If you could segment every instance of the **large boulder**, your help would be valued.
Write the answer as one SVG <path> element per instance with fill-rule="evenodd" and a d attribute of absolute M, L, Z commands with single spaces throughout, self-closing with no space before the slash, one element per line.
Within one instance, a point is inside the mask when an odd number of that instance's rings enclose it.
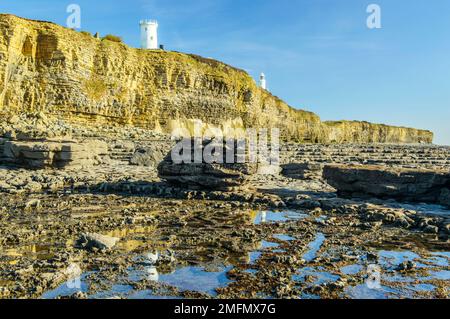
<path fill-rule="evenodd" d="M 449 198 L 450 180 L 450 172 L 444 171 L 417 169 L 411 169 L 391 168 L 379 166 L 349 165 L 327 165 L 324 169 L 323 176 L 326 181 L 337 190 L 340 195 L 346 197 L 364 197 L 391 198 L 406 201 L 434 203 L 450 206 Z"/>
<path fill-rule="evenodd" d="M 139 147 L 135 152 L 130 160 L 130 164 L 138 166 L 152 167 L 157 168 L 160 162 L 164 159 L 165 155 L 161 148 L 153 147 Z"/>
<path fill-rule="evenodd" d="M 81 248 L 88 250 L 92 250 L 96 249 L 103 250 L 109 250 L 113 248 L 117 243 L 121 239 L 114 237 L 108 236 L 95 233 L 84 233 L 80 235 L 80 236 L 75 245 L 76 247 Z"/>
<path fill-rule="evenodd" d="M 83 166 L 90 166 L 96 164 L 100 156 L 108 153 L 108 148 L 105 142 L 96 140 L 72 141 L 42 140 L 44 141 L 8 141 L 4 143 L 3 151 L 4 161 L 27 168 L 38 169 L 49 167 L 54 168 L 59 168 Z"/>
<path fill-rule="evenodd" d="M 222 163 L 219 161 L 209 163 L 203 159 L 201 162 L 196 163 L 193 161 L 194 157 L 194 146 L 190 149 L 192 161 L 180 162 L 173 159 L 173 154 L 182 154 L 177 151 L 173 151 L 165 157 L 163 161 L 158 166 L 158 173 L 160 177 L 170 183 L 179 185 L 193 189 L 219 190 L 228 191 L 244 187 L 249 177 L 257 173 L 258 167 L 257 163 L 238 163 L 236 151 L 234 155 L 234 163 Z M 199 146 L 202 153 L 206 147 L 216 147 L 216 150 L 222 150 L 222 161 L 225 161 L 228 148 L 226 143 L 215 144 L 215 143 L 204 139 Z M 194 141 L 190 139 L 191 146 L 193 146 Z"/>

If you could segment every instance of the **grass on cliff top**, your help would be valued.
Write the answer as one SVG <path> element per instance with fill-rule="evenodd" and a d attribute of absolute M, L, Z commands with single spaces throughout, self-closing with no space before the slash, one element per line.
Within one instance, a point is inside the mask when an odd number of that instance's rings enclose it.
<path fill-rule="evenodd" d="M 115 35 L 109 34 L 107 35 L 105 35 L 102 39 L 102 40 L 106 40 L 119 43 L 123 43 L 123 41 L 121 37 Z"/>

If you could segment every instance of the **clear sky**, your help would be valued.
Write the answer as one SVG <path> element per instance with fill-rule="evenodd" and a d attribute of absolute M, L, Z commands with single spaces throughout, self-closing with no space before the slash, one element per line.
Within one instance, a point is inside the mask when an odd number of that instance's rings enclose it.
<path fill-rule="evenodd" d="M 34 19 L 49 20 L 65 26 L 67 17 L 66 8 L 71 2 L 81 6 L 82 30 L 103 34 L 109 33 L 119 35 L 131 46 L 139 46 L 139 19 L 146 18 L 159 20 L 160 41 L 167 49 L 197 54 L 217 59 L 246 70 L 256 78 L 261 71 L 266 73 L 269 90 L 293 106 L 316 112 L 324 120 L 354 119 L 434 130 L 436 143 L 450 145 L 450 0 L 235 0 L 129 0 L 123 1 L 95 0 L 0 0 L 0 11 Z M 367 29 L 367 6 L 373 2 L 381 7 L 381 29 Z"/>

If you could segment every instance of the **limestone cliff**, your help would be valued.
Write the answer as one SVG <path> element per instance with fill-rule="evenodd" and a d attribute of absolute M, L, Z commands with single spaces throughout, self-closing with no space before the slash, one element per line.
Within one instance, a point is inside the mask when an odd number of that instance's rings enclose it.
<path fill-rule="evenodd" d="M 403 127 L 390 126 L 381 124 L 374 124 L 366 122 L 352 121 L 327 121 L 323 124 L 327 127 L 327 134 L 329 142 L 342 143 L 373 143 L 377 142 L 382 143 L 429 143 L 433 141 L 433 133 L 429 131 L 412 129 Z"/>
<path fill-rule="evenodd" d="M 293 108 L 256 85 L 253 79 L 245 72 L 214 60 L 186 54 L 156 50 L 144 50 L 131 48 L 121 43 L 98 39 L 86 33 L 77 32 L 52 23 L 28 20 L 11 15 L 0 15 L 0 113 L 40 112 L 56 115 L 70 121 L 104 124 L 129 124 L 146 128 L 168 131 L 175 127 L 187 127 L 192 119 L 202 120 L 207 126 L 224 128 L 231 127 L 279 127 L 286 139 L 304 142 L 328 142 L 336 139 L 329 137 L 330 131 L 336 135 L 336 130 L 327 124 L 323 124 L 318 116 L 313 113 Z M 408 142 L 432 142 L 432 133 L 404 128 L 398 139 L 394 130 L 389 136 L 389 141 Z M 357 132 L 343 132 L 338 136 L 357 136 L 358 141 L 364 141 L 365 131 Z M 387 139 L 371 132 L 369 142 L 381 142 Z"/>

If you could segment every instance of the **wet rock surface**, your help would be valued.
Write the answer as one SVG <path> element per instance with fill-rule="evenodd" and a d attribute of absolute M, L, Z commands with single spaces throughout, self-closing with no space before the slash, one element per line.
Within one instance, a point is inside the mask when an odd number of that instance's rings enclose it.
<path fill-rule="evenodd" d="M 348 202 L 343 210 L 292 210 L 270 211 L 261 206 L 253 208 L 243 203 L 209 201 L 202 203 L 191 201 L 111 195 L 72 195 L 63 198 L 60 205 L 67 208 L 55 220 L 52 198 L 45 199 L 38 223 L 26 226 L 41 230 L 32 234 L 20 224 L 9 228 L 2 224 L 2 235 L 11 233 L 14 227 L 16 237 L 6 236 L 8 242 L 3 244 L 1 270 L 4 288 L 12 296 L 22 296 L 52 298 L 147 298 L 167 297 L 206 298 L 216 297 L 225 298 L 355 298 L 366 292 L 370 298 L 427 298 L 448 297 L 448 282 L 449 262 L 448 241 L 420 231 L 413 232 L 401 225 L 383 224 L 376 227 L 366 227 L 367 215 L 361 204 Z M 68 239 L 77 239 L 79 232 L 99 233 L 119 239 L 111 249 L 90 251 L 76 248 Z M 380 289 L 366 289 L 367 269 L 372 264 L 379 265 L 381 273 Z M 64 282 L 70 278 L 67 271 L 75 263 L 83 270 L 79 288 L 71 288 Z M 69 208 L 72 202 L 80 203 L 77 209 Z"/>
<path fill-rule="evenodd" d="M 29 195 L 5 194 L 0 200 L 1 213 L 0 226 L 1 243 L 0 270 L 3 297 L 84 298 L 268 298 L 357 298 L 363 296 L 370 298 L 448 298 L 449 247 L 448 240 L 448 212 L 433 206 L 409 206 L 393 202 L 357 201 L 327 196 L 304 195 L 307 185 L 298 182 L 289 186 L 298 194 L 294 196 L 277 195 L 288 207 L 274 210 L 266 203 L 256 203 L 242 198 L 238 200 L 210 199 L 212 193 L 205 193 L 203 200 L 174 199 L 172 195 L 159 196 L 134 194 L 123 192 L 84 192 L 68 194 L 34 194 L 31 199 L 40 201 L 40 205 L 21 205 Z M 81 235 L 89 233 L 120 239 L 111 248 L 79 249 L 77 243 Z M 367 289 L 367 268 L 373 264 L 381 266 L 381 281 L 379 289 Z M 79 288 L 72 288 L 69 270 L 76 264 L 82 271 Z M 435 227 L 436 232 L 428 232 L 428 227 Z"/>
<path fill-rule="evenodd" d="M 246 178 L 245 189 L 228 191 L 171 184 L 160 178 L 155 166 L 130 165 L 130 160 L 138 149 L 154 148 L 168 151 L 174 145 L 166 136 L 128 129 L 102 128 L 109 151 L 99 166 L 73 169 L 29 169 L 6 166 L 0 166 L 0 297 L 5 298 L 213 298 L 449 298 L 449 235 L 450 225 L 449 210 L 441 206 L 372 198 L 340 198 L 335 189 L 321 178 L 321 166 L 332 160 L 317 161 L 329 149 L 342 150 L 345 146 L 284 146 L 281 155 L 283 165 L 293 164 L 289 173 L 267 175 L 251 174 Z M 388 163 L 386 167 L 410 166 L 439 169 L 436 163 L 422 164 L 436 148 L 432 146 L 388 146 L 366 146 L 373 158 L 393 149 L 404 154 L 423 154 L 406 164 Z M 74 127 L 69 128 L 73 139 L 94 138 L 99 134 Z M 366 280 L 375 265 L 380 273 L 380 282 L 374 286 Z M 321 152 L 316 158 L 309 154 L 294 155 L 300 149 L 311 149 Z M 333 155 L 333 160 L 348 163 L 347 155 Z M 440 198 L 449 198 L 444 190 Z"/>

